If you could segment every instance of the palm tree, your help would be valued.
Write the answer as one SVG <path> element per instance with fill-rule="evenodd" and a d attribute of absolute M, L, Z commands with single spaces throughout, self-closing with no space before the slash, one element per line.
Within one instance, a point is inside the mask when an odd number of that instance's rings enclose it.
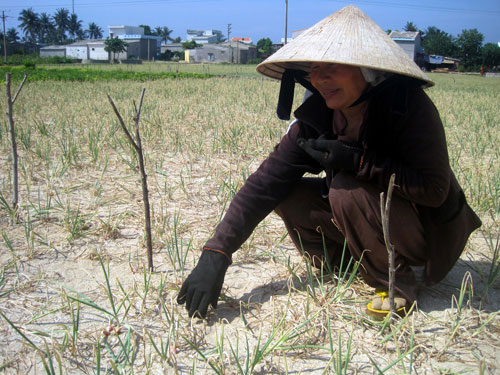
<path fill-rule="evenodd" d="M 44 43 L 49 43 L 49 41 L 53 35 L 55 28 L 52 22 L 51 17 L 50 15 L 44 12 L 40 14 L 39 21 L 39 37 L 41 42 Z"/>
<path fill-rule="evenodd" d="M 39 27 L 39 19 L 38 14 L 31 8 L 28 9 L 24 9 L 20 12 L 20 16 L 18 17 L 18 21 L 22 21 L 19 27 L 21 27 L 25 35 L 25 39 L 33 43 L 35 43 L 37 39 Z"/>
<path fill-rule="evenodd" d="M 91 22 L 90 24 L 89 22 L 88 29 L 86 30 L 87 36 L 88 34 L 89 39 L 99 39 L 103 37 L 103 30 L 98 25 L 93 22 Z"/>
<path fill-rule="evenodd" d="M 69 25 L 69 12 L 68 10 L 64 8 L 59 8 L 61 9 L 57 9 L 55 14 L 53 17 L 56 28 L 58 42 L 63 42 L 66 38 L 66 34 L 65 34 L 68 29 Z"/>
<path fill-rule="evenodd" d="M 81 28 L 77 31 L 76 36 L 77 40 L 81 40 L 86 39 L 86 32 L 82 29 Z"/>
<path fill-rule="evenodd" d="M 12 27 L 12 28 L 7 29 L 6 33 L 7 51 L 8 54 L 16 53 L 20 48 L 20 44 L 18 43 L 19 39 L 20 39 L 17 31 L 16 28 Z"/>
<path fill-rule="evenodd" d="M 6 41 L 7 55 L 9 55 L 13 53 L 15 53 L 19 46 L 18 44 L 19 36 L 17 31 L 16 28 L 12 27 L 7 30 L 5 36 Z M 4 53 L 4 49 L 3 51 L 4 46 L 3 42 L 1 43 L 0 44 L 1 54 L 3 55 Z M 0 32 L 0 40 L 3 41 L 4 36 L 3 32 Z"/>
<path fill-rule="evenodd" d="M 406 31 L 410 31 L 413 32 L 417 31 L 417 27 L 412 21 L 408 21 L 404 27 L 403 29 Z"/>
<path fill-rule="evenodd" d="M 173 39 L 170 36 L 170 34 L 174 31 L 172 30 L 171 30 L 167 27 L 166 26 L 160 27 L 159 26 L 155 28 L 155 35 L 162 37 L 162 41 L 164 41 L 166 42 Z"/>
<path fill-rule="evenodd" d="M 8 43 L 17 43 L 19 40 L 19 36 L 17 31 L 16 28 L 12 27 L 13 28 L 9 28 L 6 33 L 6 39 Z"/>
<path fill-rule="evenodd" d="M 81 36 L 82 28 L 82 21 L 78 20 L 78 16 L 76 14 L 72 13 L 69 18 L 68 23 L 68 30 L 70 37 L 74 39 L 76 37 Z"/>

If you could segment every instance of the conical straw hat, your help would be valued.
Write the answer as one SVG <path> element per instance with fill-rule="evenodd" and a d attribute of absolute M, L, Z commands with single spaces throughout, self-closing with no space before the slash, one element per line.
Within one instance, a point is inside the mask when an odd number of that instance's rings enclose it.
<path fill-rule="evenodd" d="M 295 69 L 310 72 L 310 62 L 329 62 L 356 66 L 394 73 L 415 78 L 424 81 L 425 86 L 433 86 L 434 84 L 411 59 L 379 26 L 357 7 L 349 5 L 318 22 L 257 66 L 257 71 L 266 76 L 280 80 L 285 69 Z"/>

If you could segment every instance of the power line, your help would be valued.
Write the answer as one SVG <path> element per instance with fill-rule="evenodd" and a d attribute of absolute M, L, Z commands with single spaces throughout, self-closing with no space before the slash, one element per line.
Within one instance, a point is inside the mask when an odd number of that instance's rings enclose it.
<path fill-rule="evenodd" d="M 80 7 L 101 7 L 117 5 L 122 6 L 133 5 L 156 4 L 177 4 L 196 3 L 207 2 L 207 0 L 141 0 L 122 0 L 118 1 L 110 1 L 90 3 L 90 2 L 77 4 Z M 19 9 L 34 8 L 34 9 L 39 8 L 64 7 L 70 7 L 72 3 L 68 2 L 64 2 L 57 4 L 28 4 L 23 6 L 19 5 L 5 5 L 6 8 L 15 8 Z M 210 0 L 213 2 L 218 2 L 223 0 Z"/>
<path fill-rule="evenodd" d="M 453 13 L 474 13 L 491 15 L 494 14 L 500 14 L 500 10 L 475 9 L 446 7 L 428 5 L 405 3 L 398 3 L 382 1 L 368 0 L 357 0 L 354 2 L 369 5 L 399 8 L 421 10 L 430 10 Z M 116 5 L 118 6 L 156 4 L 179 4 L 207 2 L 207 0 L 125 0 L 121 0 L 117 1 L 89 2 L 78 4 L 81 7 L 103 7 Z M 65 1 L 58 4 L 28 4 L 23 6 L 19 5 L 3 5 L 7 8 L 15 9 L 36 8 L 59 7 L 70 7 L 71 3 Z M 346 1 L 334 0 L 333 2 L 344 3 Z M 213 2 L 219 2 L 223 0 L 210 0 Z"/>
<path fill-rule="evenodd" d="M 471 9 L 463 8 L 456 8 L 435 6 L 418 4 L 402 3 L 397 3 L 381 1 L 367 0 L 356 0 L 356 3 L 359 3 L 369 5 L 379 5 L 387 7 L 388 6 L 398 8 L 412 9 L 419 10 L 431 10 L 443 12 L 456 13 L 475 13 L 491 15 L 492 14 L 500 14 L 500 10 Z M 334 2 L 345 3 L 345 1 L 336 1 Z"/>

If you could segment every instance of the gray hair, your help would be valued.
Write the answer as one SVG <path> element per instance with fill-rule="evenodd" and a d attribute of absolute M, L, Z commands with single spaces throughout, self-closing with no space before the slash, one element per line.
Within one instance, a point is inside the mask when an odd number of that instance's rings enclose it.
<path fill-rule="evenodd" d="M 361 72 L 366 82 L 373 86 L 376 86 L 382 82 L 392 74 L 384 71 L 376 70 L 368 68 L 360 67 Z"/>

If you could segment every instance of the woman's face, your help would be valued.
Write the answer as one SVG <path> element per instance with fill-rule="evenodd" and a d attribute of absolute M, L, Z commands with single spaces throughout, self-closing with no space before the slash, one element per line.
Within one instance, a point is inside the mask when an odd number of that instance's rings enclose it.
<path fill-rule="evenodd" d="M 342 110 L 347 108 L 359 98 L 368 85 L 364 79 L 360 69 L 352 66 L 332 63 L 312 63 L 311 68 L 310 79 L 312 84 L 320 93 L 326 102 L 327 106 L 332 109 L 338 109 Z"/>

